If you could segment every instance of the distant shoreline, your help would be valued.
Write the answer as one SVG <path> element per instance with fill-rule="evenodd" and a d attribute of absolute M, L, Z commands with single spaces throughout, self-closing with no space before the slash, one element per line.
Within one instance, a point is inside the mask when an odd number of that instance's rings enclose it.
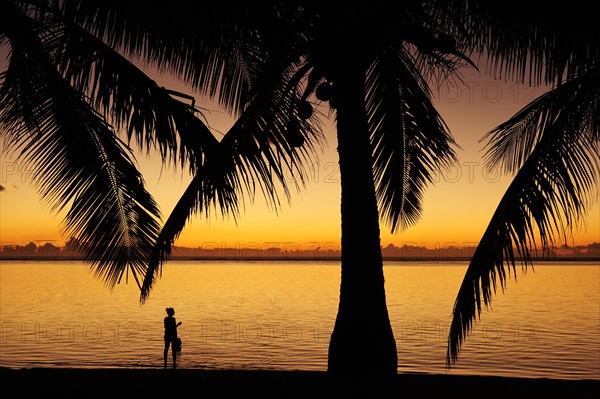
<path fill-rule="evenodd" d="M 189 256 L 191 257 L 173 257 L 166 262 L 175 261 L 205 261 L 209 262 L 230 261 L 277 261 L 279 262 L 284 261 L 297 262 L 301 261 L 322 262 L 340 262 L 342 257 L 267 257 L 197 257 Z M 461 262 L 470 261 L 471 257 L 384 257 L 382 261 L 407 262 Z M 0 257 L 0 261 L 63 261 L 67 260 L 72 261 L 86 261 L 81 257 L 51 257 L 29 256 L 19 256 L 15 257 Z M 534 262 L 597 262 L 600 267 L 600 257 L 560 257 L 546 258 L 539 257 L 531 259 Z M 520 262 L 521 258 L 516 258 L 516 262 Z"/>
<path fill-rule="evenodd" d="M 309 249 L 303 248 L 293 243 L 273 246 L 269 243 L 238 244 L 232 247 L 223 243 L 193 248 L 174 246 L 170 254 L 170 260 L 187 261 L 283 261 L 289 262 L 300 261 L 325 262 L 340 261 L 342 256 L 341 248 L 337 244 L 325 245 Z M 397 246 L 391 244 L 381 247 L 382 258 L 387 262 L 463 262 L 470 261 L 476 252 L 476 247 L 452 246 L 429 248 L 425 246 L 407 245 Z M 83 254 L 75 247 L 71 246 L 59 247 L 49 243 L 39 246 L 32 242 L 24 246 L 10 245 L 0 246 L 0 261 L 12 259 L 19 260 L 85 260 Z M 595 242 L 585 245 L 566 247 L 558 247 L 546 250 L 536 249 L 531 249 L 532 260 L 536 262 L 589 261 L 600 262 L 600 243 Z M 517 261 L 521 259 L 519 252 L 515 248 L 514 253 Z"/>

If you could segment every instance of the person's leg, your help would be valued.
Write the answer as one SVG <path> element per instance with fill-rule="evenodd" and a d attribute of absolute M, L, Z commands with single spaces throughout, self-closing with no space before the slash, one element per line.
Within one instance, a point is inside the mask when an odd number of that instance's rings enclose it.
<path fill-rule="evenodd" d="M 173 348 L 175 348 L 175 343 L 173 340 L 172 345 L 172 349 L 173 365 L 173 369 L 176 369 L 176 361 L 177 351 Z"/>
<path fill-rule="evenodd" d="M 166 338 L 164 340 L 165 344 L 164 351 L 164 367 L 166 370 L 167 366 L 167 362 L 168 352 L 170 344 L 170 340 Z"/>

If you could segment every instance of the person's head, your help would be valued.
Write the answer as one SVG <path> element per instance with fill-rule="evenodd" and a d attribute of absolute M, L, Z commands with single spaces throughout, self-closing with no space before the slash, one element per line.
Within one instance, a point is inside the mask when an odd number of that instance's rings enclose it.
<path fill-rule="evenodd" d="M 175 313 L 174 308 L 166 308 L 166 311 L 169 316 L 173 316 Z"/>

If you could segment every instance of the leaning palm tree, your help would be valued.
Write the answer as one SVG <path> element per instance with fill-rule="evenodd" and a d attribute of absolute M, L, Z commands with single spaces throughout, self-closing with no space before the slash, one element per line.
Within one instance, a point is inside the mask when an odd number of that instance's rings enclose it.
<path fill-rule="evenodd" d="M 555 11 L 542 8 L 536 18 L 521 19 L 511 14 L 511 31 L 506 31 L 501 25 L 505 15 L 493 13 L 494 23 L 487 23 L 491 31 L 487 46 L 494 70 L 501 71 L 520 79 L 525 78 L 528 70 L 532 84 L 543 82 L 554 87 L 530 103 L 510 119 L 487 134 L 484 138 L 487 142 L 486 160 L 488 168 L 501 168 L 515 176 L 502 198 L 470 262 L 456 299 L 448 340 L 447 363 L 451 367 L 456 361 L 461 346 L 484 307 L 489 307 L 498 283 L 503 289 L 511 273 L 516 277 L 516 263 L 524 268 L 533 267 L 532 256 L 535 250 L 545 254 L 559 238 L 565 241 L 589 208 L 590 202 L 597 194 L 600 171 L 600 112 L 600 38 L 584 10 L 573 7 L 568 10 Z M 577 27 L 571 26 L 570 21 L 576 21 Z"/>

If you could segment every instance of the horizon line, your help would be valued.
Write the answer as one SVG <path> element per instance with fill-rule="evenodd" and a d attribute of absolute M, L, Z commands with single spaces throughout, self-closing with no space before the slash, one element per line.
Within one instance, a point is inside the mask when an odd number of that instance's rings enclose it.
<path fill-rule="evenodd" d="M 308 256 L 241 256 L 237 257 L 211 256 L 174 256 L 164 262 L 176 260 L 183 261 L 250 261 L 258 260 L 263 261 L 303 261 L 307 260 L 314 261 L 341 261 L 341 256 L 324 256 L 320 257 Z M 392 256 L 382 256 L 382 260 L 393 261 L 469 261 L 473 257 L 461 256 L 439 256 L 431 255 L 429 256 L 416 256 L 412 257 Z M 96 259 L 90 260 L 80 256 L 47 256 L 39 255 L 21 256 L 0 256 L 0 261 L 13 260 L 67 260 L 90 261 L 95 261 Z M 588 262 L 596 261 L 600 262 L 600 255 L 580 256 L 566 256 L 531 256 L 530 261 L 590 261 Z M 514 257 L 515 261 L 523 261 L 524 257 Z"/>

